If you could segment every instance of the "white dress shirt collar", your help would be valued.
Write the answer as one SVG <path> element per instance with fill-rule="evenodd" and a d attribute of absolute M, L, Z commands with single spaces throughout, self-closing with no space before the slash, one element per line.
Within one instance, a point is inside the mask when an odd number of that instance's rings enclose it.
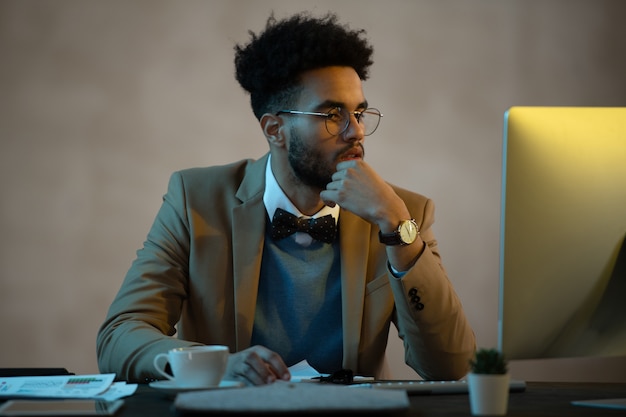
<path fill-rule="evenodd" d="M 266 210 L 271 220 L 277 208 L 285 210 L 299 217 L 303 216 L 317 218 L 328 214 L 332 215 L 336 222 L 338 221 L 340 208 L 337 204 L 333 207 L 325 206 L 319 211 L 312 216 L 307 216 L 299 211 L 286 195 L 278 183 L 271 169 L 271 154 L 266 165 L 265 183 L 265 187 L 263 199 Z M 312 242 L 312 238 L 307 233 L 297 232 L 293 236 L 297 242 L 302 245 L 307 246 Z"/>

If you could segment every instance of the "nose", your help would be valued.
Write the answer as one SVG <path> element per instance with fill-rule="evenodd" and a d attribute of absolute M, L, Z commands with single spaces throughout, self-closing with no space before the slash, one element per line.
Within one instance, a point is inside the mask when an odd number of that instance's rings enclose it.
<path fill-rule="evenodd" d="M 354 113 L 350 113 L 349 118 L 349 122 L 347 127 L 342 136 L 343 140 L 347 142 L 356 142 L 363 141 L 365 137 L 364 133 L 365 129 L 363 125 L 359 121 Z"/>

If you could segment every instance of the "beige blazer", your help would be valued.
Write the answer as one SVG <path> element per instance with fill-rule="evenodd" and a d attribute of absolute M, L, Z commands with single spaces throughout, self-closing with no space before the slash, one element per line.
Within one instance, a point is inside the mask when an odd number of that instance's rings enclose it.
<path fill-rule="evenodd" d="M 138 252 L 97 336 L 98 363 L 102 373 L 115 372 L 119 379 L 141 382 L 156 376 L 152 362 L 155 355 L 175 347 L 197 344 L 226 344 L 234 352 L 250 347 L 267 214 L 263 202 L 265 171 L 268 155 L 256 161 L 246 160 L 224 166 L 188 169 L 173 174 L 161 207 L 142 249 Z M 456 379 L 465 375 L 475 344 L 474 335 L 440 260 L 431 226 L 434 220 L 432 200 L 396 187 L 396 192 L 403 198 L 420 227 L 427 247 L 414 267 L 401 279 L 394 278 L 388 271 L 385 247 L 378 242 L 378 229 L 352 213 L 342 209 L 339 220 L 343 306 L 343 366 L 359 374 L 380 376 L 390 324 L 394 322 L 404 343 L 406 362 L 426 379 Z"/>

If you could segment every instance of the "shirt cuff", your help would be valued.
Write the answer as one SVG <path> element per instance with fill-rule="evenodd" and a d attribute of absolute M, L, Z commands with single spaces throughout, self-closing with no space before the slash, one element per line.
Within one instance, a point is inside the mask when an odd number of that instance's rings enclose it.
<path fill-rule="evenodd" d="M 394 268 L 388 261 L 387 263 L 388 269 L 395 278 L 400 279 L 405 276 L 408 271 L 399 271 Z"/>

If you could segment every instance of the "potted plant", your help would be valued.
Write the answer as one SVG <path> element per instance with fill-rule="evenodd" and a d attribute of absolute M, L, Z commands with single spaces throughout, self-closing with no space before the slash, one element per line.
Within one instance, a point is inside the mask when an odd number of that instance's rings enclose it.
<path fill-rule="evenodd" d="M 495 349 L 483 349 L 478 349 L 470 363 L 470 372 L 468 375 L 468 383 L 471 411 L 473 415 L 505 415 L 507 412 L 509 392 L 509 386 L 510 376 L 508 372 L 508 363 L 502 352 Z"/>

